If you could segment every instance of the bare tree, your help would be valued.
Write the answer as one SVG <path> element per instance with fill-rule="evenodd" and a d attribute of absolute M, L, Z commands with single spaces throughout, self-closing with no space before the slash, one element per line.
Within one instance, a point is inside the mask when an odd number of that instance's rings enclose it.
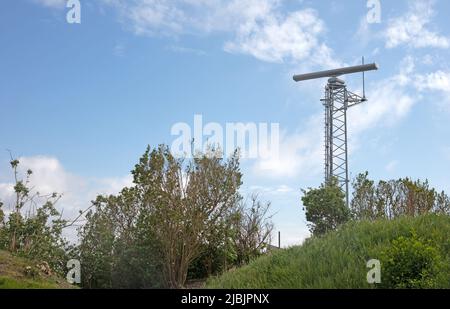
<path fill-rule="evenodd" d="M 273 224 L 271 221 L 272 216 L 268 214 L 270 207 L 270 203 L 263 203 L 259 200 L 257 195 L 252 195 L 251 200 L 250 207 L 245 202 L 241 204 L 239 212 L 240 215 L 237 221 L 237 233 L 235 241 L 238 257 L 238 263 L 243 264 L 247 263 L 252 259 L 260 255 L 267 247 L 271 241 L 271 234 L 273 230 Z"/>

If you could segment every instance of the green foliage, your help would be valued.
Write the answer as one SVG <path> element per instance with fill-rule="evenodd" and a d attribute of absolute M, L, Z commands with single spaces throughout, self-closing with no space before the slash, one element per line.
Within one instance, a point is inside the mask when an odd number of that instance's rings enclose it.
<path fill-rule="evenodd" d="M 359 220 L 374 220 L 380 218 L 385 218 L 392 219 L 401 216 L 417 216 L 428 213 L 435 213 L 450 214 L 450 198 L 443 192 L 438 194 L 434 188 L 431 188 L 427 180 L 423 182 L 419 180 L 413 181 L 408 178 L 386 181 L 380 181 L 376 183 L 368 178 L 368 171 L 357 176 L 353 182 L 353 198 L 351 202 L 351 208 L 354 219 Z"/>
<path fill-rule="evenodd" d="M 81 243 L 76 250 L 81 263 L 82 278 L 82 286 L 88 288 L 112 288 L 111 278 L 112 266 L 113 238 L 114 239 L 112 223 L 108 215 L 108 207 L 101 204 L 106 200 L 99 197 L 94 203 L 97 211 L 90 210 L 86 215 L 86 224 L 80 228 L 80 235 Z"/>
<path fill-rule="evenodd" d="M 402 236 L 409 239 L 412 229 L 426 247 L 431 246 L 438 251 L 444 265 L 450 265 L 450 243 L 447 238 L 450 233 L 450 216 L 434 214 L 416 217 L 403 217 L 392 220 L 381 219 L 375 221 L 349 222 L 336 231 L 327 234 L 322 237 L 313 237 L 309 239 L 302 245 L 283 250 L 275 251 L 268 255 L 263 256 L 245 266 L 228 272 L 219 277 L 213 277 L 208 280 L 207 287 L 232 289 L 247 288 L 267 289 L 280 288 L 294 289 L 325 288 L 377 288 L 378 286 L 367 283 L 366 277 L 369 270 L 366 266 L 367 261 L 374 259 L 382 259 L 383 254 L 393 241 Z M 450 267 L 442 267 L 435 275 L 436 280 L 434 287 L 439 288 L 450 288 Z M 382 279 L 384 271 L 381 269 Z"/>
<path fill-rule="evenodd" d="M 0 201 L 0 248 L 7 242 L 6 239 L 7 235 L 6 237 L 5 222 L 5 216 L 4 212 L 2 208 L 4 204 Z"/>
<path fill-rule="evenodd" d="M 262 255 L 271 241 L 271 233 L 273 229 L 273 224 L 269 215 L 270 203 L 263 203 L 259 200 L 257 195 L 251 196 L 250 203 L 243 201 L 227 215 L 223 226 L 215 230 L 215 236 L 206 238 L 201 251 L 201 255 L 192 264 L 190 268 L 189 275 L 191 279 L 200 278 L 205 278 L 211 275 L 217 274 L 227 270 L 231 267 L 242 266 Z"/>
<path fill-rule="evenodd" d="M 61 196 L 56 193 L 46 195 L 42 195 L 38 192 L 34 192 L 29 186 L 32 170 L 27 170 L 25 179 L 21 179 L 18 170 L 20 163 L 18 159 L 12 159 L 10 163 L 13 170 L 15 181 L 14 190 L 16 198 L 12 207 L 12 212 L 6 217 L 2 209 L 3 204 L 0 202 L 0 249 L 7 250 L 15 254 L 40 260 L 49 264 L 53 270 L 61 274 L 65 272 L 65 261 L 67 261 L 66 249 L 68 248 L 68 244 L 62 236 L 62 230 L 67 225 L 67 221 L 63 220 L 55 205 Z"/>
<path fill-rule="evenodd" d="M 92 288 L 125 287 L 173 287 L 178 288 L 183 286 L 190 272 L 190 278 L 197 278 L 221 271 L 263 250 L 269 225 L 261 215 L 265 216 L 266 208 L 261 204 L 254 204 L 251 210 L 240 207 L 241 197 L 238 190 L 241 184 L 241 176 L 237 153 L 228 160 L 200 153 L 193 160 L 179 159 L 172 156 L 167 146 L 162 145 L 155 149 L 148 148 L 132 172 L 134 183 L 133 187 L 124 189 L 116 196 L 99 196 L 86 216 L 87 222 L 79 231 L 81 243 L 77 250 L 82 266 L 83 286 Z M 244 246 L 237 242 L 245 237 L 247 242 Z"/>
<path fill-rule="evenodd" d="M 324 185 L 317 189 L 302 190 L 304 195 L 302 198 L 304 209 L 306 213 L 306 219 L 310 222 L 309 227 L 311 232 L 315 235 L 322 235 L 330 231 L 334 230 L 340 225 L 346 222 L 350 219 L 350 212 L 346 206 L 344 201 L 345 195 L 334 179 L 331 183 Z"/>
<path fill-rule="evenodd" d="M 376 194 L 377 190 L 374 185 L 374 181 L 368 178 L 368 172 L 360 174 L 354 179 L 353 184 L 354 191 L 350 206 L 351 208 L 353 218 L 358 219 L 364 219 L 373 220 L 384 217 L 384 207 L 381 203 L 377 203 Z"/>
<path fill-rule="evenodd" d="M 381 253 L 382 279 L 382 287 L 387 288 L 435 288 L 440 286 L 439 281 L 443 279 L 441 274 L 444 264 L 438 249 L 417 237 L 414 232 L 413 236 L 407 237 L 402 236 L 393 240 L 391 244 Z"/>
<path fill-rule="evenodd" d="M 77 249 L 82 268 L 82 286 L 88 288 L 161 288 L 163 280 L 161 271 L 162 265 L 158 258 L 158 247 L 151 231 L 139 215 L 136 190 L 132 188 L 124 188 L 120 195 L 106 197 L 100 196 L 93 202 L 94 208 L 89 211 L 86 216 L 86 224 L 78 230 L 81 242 Z"/>

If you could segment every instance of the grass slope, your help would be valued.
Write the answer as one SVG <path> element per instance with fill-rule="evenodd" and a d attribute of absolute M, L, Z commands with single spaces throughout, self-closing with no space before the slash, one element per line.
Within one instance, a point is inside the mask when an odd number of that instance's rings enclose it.
<path fill-rule="evenodd" d="M 444 283 L 444 288 L 450 288 L 450 217 L 446 216 L 429 215 L 415 218 L 402 218 L 391 221 L 384 220 L 373 222 L 353 222 L 346 225 L 338 231 L 329 234 L 321 238 L 310 238 L 303 245 L 275 252 L 257 259 L 248 265 L 228 272 L 219 277 L 210 278 L 207 283 L 207 288 L 288 288 L 375 288 L 368 284 L 366 278 L 368 270 L 365 265 L 369 259 L 379 259 L 380 252 L 389 245 L 391 241 L 401 236 L 409 237 L 413 231 L 422 239 L 429 241 L 438 248 L 446 264 L 443 271 L 444 278 L 448 278 L 448 282 Z"/>
<path fill-rule="evenodd" d="M 74 287 L 64 280 L 53 275 L 46 275 L 35 271 L 33 276 L 27 274 L 27 267 L 31 267 L 35 270 L 35 262 L 26 259 L 11 255 L 10 253 L 0 250 L 0 289 L 66 289 Z"/>

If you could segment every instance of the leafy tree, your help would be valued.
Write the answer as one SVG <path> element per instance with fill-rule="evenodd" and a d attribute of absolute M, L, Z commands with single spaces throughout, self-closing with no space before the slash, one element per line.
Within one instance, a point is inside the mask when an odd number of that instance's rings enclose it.
<path fill-rule="evenodd" d="M 306 219 L 310 222 L 309 227 L 310 231 L 315 235 L 322 235 L 332 230 L 334 230 L 340 225 L 346 222 L 350 219 L 350 210 L 346 207 L 344 199 L 345 195 L 335 179 L 328 184 L 322 185 L 317 189 L 310 188 L 307 190 L 302 190 L 304 195 L 302 198 L 304 209 L 306 213 Z"/>
<path fill-rule="evenodd" d="M 81 261 L 82 271 L 82 286 L 88 288 L 156 288 L 165 287 L 161 274 L 162 264 L 160 260 L 158 244 L 152 234 L 152 230 L 143 219 L 145 215 L 142 211 L 142 204 L 137 201 L 139 197 L 135 188 L 125 188 L 116 196 L 98 196 L 93 203 L 93 208 L 86 214 L 86 224 L 79 229 L 80 244 L 76 250 Z"/>
<path fill-rule="evenodd" d="M 79 235 L 81 242 L 77 249 L 77 253 L 81 262 L 82 286 L 86 288 L 112 288 L 113 285 L 111 277 L 113 264 L 113 255 L 114 233 L 113 226 L 114 224 L 109 216 L 108 198 L 99 197 L 92 203 L 95 207 L 86 214 L 86 222 L 79 230 Z"/>
<path fill-rule="evenodd" d="M 149 210 L 149 219 L 155 235 L 161 245 L 165 278 L 170 287 L 177 288 L 182 287 L 186 280 L 189 265 L 200 255 L 202 243 L 221 223 L 230 209 L 234 207 L 240 199 L 238 189 L 241 184 L 241 176 L 237 153 L 225 162 L 219 158 L 205 155 L 197 156 L 190 162 L 184 164 L 183 160 L 174 159 L 167 146 L 161 146 L 151 152 L 147 151 L 133 172 L 137 187 L 144 197 L 144 203 Z"/>
<path fill-rule="evenodd" d="M 382 180 L 376 183 L 368 178 L 368 171 L 357 176 L 353 182 L 353 198 L 351 202 L 351 206 L 353 217 L 358 220 L 373 220 L 380 218 L 394 219 L 400 216 L 417 216 L 428 213 L 437 213 L 450 214 L 450 198 L 443 192 L 438 194 L 435 189 L 430 187 L 428 180 L 424 181 L 418 180 L 414 181 L 409 178 L 402 178 L 395 180 L 384 181 Z"/>
<path fill-rule="evenodd" d="M 162 145 L 155 149 L 148 148 L 132 172 L 134 184 L 132 188 L 124 188 L 119 195 L 106 197 L 99 196 L 94 203 L 94 208 L 86 215 L 87 223 L 80 230 L 81 243 L 78 250 L 82 263 L 85 287 L 165 287 L 178 288 L 184 285 L 190 271 L 193 276 L 200 276 L 224 270 L 240 261 L 247 261 L 262 251 L 270 238 L 271 224 L 266 215 L 269 205 L 254 201 L 251 207 L 244 207 L 238 190 L 241 184 L 241 176 L 237 152 L 227 160 L 201 153 L 191 160 L 174 158 L 171 154 L 167 146 Z"/>
<path fill-rule="evenodd" d="M 65 270 L 67 258 L 67 250 L 70 249 L 66 240 L 62 237 L 62 232 L 64 228 L 70 225 L 69 221 L 64 220 L 56 208 L 55 205 L 62 196 L 56 193 L 43 195 L 38 192 L 34 192 L 30 185 L 30 179 L 33 173 L 30 169 L 26 171 L 26 176 L 24 179 L 20 177 L 19 168 L 20 161 L 12 158 L 10 163 L 13 173 L 15 182 L 14 187 L 15 198 L 10 208 L 10 213 L 6 216 L 2 209 L 3 203 L 0 203 L 0 248 L 24 256 L 47 263 L 53 270 L 62 274 Z"/>
<path fill-rule="evenodd" d="M 436 192 L 434 188 L 430 188 L 428 180 L 425 180 L 423 183 L 421 180 L 413 181 L 408 178 L 402 180 L 403 187 L 405 188 L 406 194 L 406 206 L 407 214 L 411 216 L 415 216 L 425 214 L 430 212 L 433 210 L 436 197 Z"/>
<path fill-rule="evenodd" d="M 353 189 L 354 187 L 353 196 L 350 205 L 353 217 L 358 218 L 365 218 L 374 220 L 380 215 L 377 207 L 376 190 L 373 180 L 368 179 L 368 172 L 366 172 L 358 175 L 353 182 Z"/>
<path fill-rule="evenodd" d="M 445 214 L 450 215 L 450 199 L 448 195 L 443 191 L 442 192 L 436 195 L 436 199 L 435 204 L 433 210 L 433 212 L 441 214 Z"/>
<path fill-rule="evenodd" d="M 6 234 L 5 223 L 5 214 L 2 208 L 4 204 L 0 200 L 0 248 L 4 246 L 5 243 L 7 243 L 6 237 L 7 238 Z"/>
<path fill-rule="evenodd" d="M 401 202 L 403 198 L 404 191 L 399 181 L 392 180 L 388 181 L 379 181 L 379 182 L 376 188 L 376 206 L 378 210 L 378 217 L 392 219 L 401 215 L 403 211 Z M 371 220 L 372 218 L 367 217 L 363 217 L 359 219 L 366 219 Z"/>

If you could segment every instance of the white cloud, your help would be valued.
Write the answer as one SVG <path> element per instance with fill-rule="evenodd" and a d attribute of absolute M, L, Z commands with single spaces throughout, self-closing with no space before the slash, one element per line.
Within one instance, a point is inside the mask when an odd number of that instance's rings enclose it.
<path fill-rule="evenodd" d="M 66 6 L 67 0 L 32 0 L 36 3 L 49 8 L 58 9 L 64 8 Z"/>
<path fill-rule="evenodd" d="M 309 9 L 305 9 L 285 15 L 272 12 L 258 20 L 251 20 L 240 26 L 237 31 L 235 39 L 226 43 L 225 48 L 226 51 L 247 54 L 251 55 L 258 59 L 271 62 L 298 61 L 307 60 L 325 66 L 336 66 L 336 62 L 332 60 L 332 51 L 325 43 L 321 43 L 319 37 L 325 33 L 325 25 L 318 17 L 316 11 Z"/>
<path fill-rule="evenodd" d="M 446 71 L 438 70 L 438 71 L 421 74 L 417 74 L 413 76 L 413 83 L 420 93 L 437 94 L 437 99 L 432 100 L 441 110 L 446 111 L 450 111 L 450 72 Z"/>
<path fill-rule="evenodd" d="M 280 137 L 280 142 L 279 153 L 256 161 L 253 170 L 257 175 L 279 178 L 286 177 L 294 177 L 303 172 L 304 176 L 313 175 L 317 175 L 321 169 L 321 165 L 323 161 L 322 154 L 322 116 L 318 115 L 311 118 L 306 124 L 302 131 L 291 134 L 283 133 Z"/>
<path fill-rule="evenodd" d="M 18 159 L 20 162 L 20 169 L 22 173 L 28 169 L 32 169 L 33 173 L 31 180 L 31 184 L 36 188 L 34 189 L 42 193 L 59 192 L 70 192 L 74 185 L 72 184 L 83 185 L 83 180 L 67 172 L 56 158 L 44 156 L 35 156 L 33 157 L 21 157 Z"/>
<path fill-rule="evenodd" d="M 398 165 L 398 161 L 394 160 L 392 161 L 391 161 L 387 164 L 385 168 L 387 172 L 392 172 L 396 169 Z"/>
<path fill-rule="evenodd" d="M 416 75 L 415 85 L 421 90 L 429 90 L 445 92 L 450 95 L 450 72 L 446 72 L 439 70 L 438 71 L 425 74 Z"/>
<path fill-rule="evenodd" d="M 28 169 L 34 171 L 30 178 L 30 182 L 29 186 L 33 188 L 33 192 L 43 194 L 50 194 L 55 192 L 64 194 L 64 199 L 68 199 L 71 200 L 73 193 L 80 190 L 85 184 L 83 180 L 71 174 L 64 170 L 60 163 L 56 158 L 44 156 L 36 156 L 32 157 L 22 157 L 18 158 L 19 162 L 20 162 L 18 171 L 20 180 L 24 178 Z M 0 196 L 6 205 L 12 203 L 14 196 L 13 184 L 12 179 L 13 173 L 11 170 L 10 181 L 2 183 L 0 183 Z"/>
<path fill-rule="evenodd" d="M 445 158 L 450 161 L 450 146 L 444 146 L 442 150 L 443 153 Z"/>
<path fill-rule="evenodd" d="M 423 73 L 417 73 L 416 63 L 420 63 L 428 65 L 434 61 L 427 55 L 418 59 L 411 56 L 406 56 L 400 64 L 401 69 L 400 74 L 396 75 L 394 83 L 399 86 L 406 88 L 405 87 L 409 86 L 411 91 L 414 91 L 416 97 L 420 98 L 421 94 L 428 93 L 426 94 L 434 93 L 442 96 L 441 102 L 450 103 L 449 94 L 450 96 L 450 72 L 439 69 L 440 70 Z"/>
<path fill-rule="evenodd" d="M 289 186 L 285 185 L 281 185 L 277 187 L 275 191 L 276 193 L 281 194 L 290 193 L 295 191 L 294 189 Z"/>
<path fill-rule="evenodd" d="M 11 206 L 13 202 L 15 197 L 14 190 L 12 183 L 0 183 L 0 200 L 4 205 L 6 211 L 10 211 L 12 207 L 9 207 L 10 204 Z"/>
<path fill-rule="evenodd" d="M 192 33 L 206 33 L 214 31 L 229 31 L 242 22 L 248 19 L 258 18 L 263 15 L 275 5 L 279 1 L 273 0 L 263 0 L 259 1 L 255 0 L 238 1 L 212 0 L 207 1 L 201 0 L 125 0 L 103 0 L 103 2 L 116 8 L 121 16 L 127 22 L 131 22 L 132 29 L 136 34 L 157 35 L 176 35 Z"/>
<path fill-rule="evenodd" d="M 134 24 L 134 29 L 137 34 L 154 34 L 159 31 L 166 33 L 178 33 L 183 31 L 183 25 L 186 21 L 186 17 L 183 12 L 177 8 L 168 1 L 139 1 L 133 6 L 127 8 L 127 16 Z"/>
<path fill-rule="evenodd" d="M 253 186 L 249 187 L 249 190 L 248 190 L 250 194 L 256 193 L 257 194 L 261 194 L 268 195 L 277 196 L 281 195 L 286 196 L 286 194 L 295 194 L 295 196 L 298 192 L 294 189 L 288 185 L 282 184 L 283 185 L 273 186 Z"/>
<path fill-rule="evenodd" d="M 116 194 L 120 192 L 124 187 L 129 187 L 133 185 L 133 176 L 130 174 L 122 177 L 117 177 L 101 178 L 93 179 L 90 181 L 93 185 L 90 188 L 90 196 L 105 195 Z"/>
<path fill-rule="evenodd" d="M 311 237 L 311 234 L 308 229 L 306 221 L 301 223 L 303 225 L 285 224 L 280 228 L 281 236 L 281 247 L 284 248 L 301 245 L 307 238 Z M 274 234 L 272 238 L 272 245 L 278 245 L 278 238 L 277 231 L 274 231 Z"/>
<path fill-rule="evenodd" d="M 422 63 L 426 65 L 433 65 L 435 61 L 432 55 L 428 54 L 426 54 L 422 59 Z"/>
<path fill-rule="evenodd" d="M 232 53 L 240 53 L 250 55 L 262 61 L 277 62 L 306 60 L 320 66 L 334 66 L 338 63 L 333 60 L 333 51 L 320 39 L 326 32 L 325 25 L 315 10 L 309 9 L 298 10 L 287 14 L 282 12 L 280 0 L 234 0 L 230 1 L 222 0 L 184 0 L 180 1 L 168 0 L 136 0 L 132 1 L 114 0 L 103 0 L 103 2 L 113 6 L 118 9 L 121 18 L 131 25 L 132 29 L 136 34 L 145 35 L 161 35 L 176 36 L 186 34 L 204 35 L 214 32 L 229 33 L 233 36 L 224 45 L 225 50 Z"/>
<path fill-rule="evenodd" d="M 369 128 L 380 125 L 390 125 L 394 124 L 405 117 L 414 105 L 422 99 L 425 92 L 437 92 L 448 96 L 450 92 L 450 72 L 439 70 L 434 72 L 422 73 L 417 73 L 416 60 L 414 57 L 408 55 L 399 63 L 399 72 L 395 75 L 391 77 L 369 85 L 368 102 L 353 108 L 349 111 L 349 126 L 352 132 L 361 132 Z"/>
<path fill-rule="evenodd" d="M 355 139 L 364 131 L 377 126 L 388 126 L 393 125 L 406 116 L 417 101 L 417 98 L 410 94 L 402 83 L 403 74 L 395 76 L 370 85 L 368 95 L 369 101 L 354 107 L 348 111 L 348 126 L 351 133 L 350 139 Z"/>
<path fill-rule="evenodd" d="M 387 48 L 393 48 L 402 45 L 407 45 L 416 48 L 432 47 L 441 48 L 450 48 L 450 39 L 428 28 L 431 24 L 434 13 L 433 7 L 434 1 L 427 0 L 411 1 L 410 6 L 406 14 L 397 18 L 390 20 L 387 28 L 384 34 Z"/>
<path fill-rule="evenodd" d="M 417 73 L 416 63 L 416 59 L 411 56 L 406 56 L 401 62 L 399 66 L 399 72 L 395 75 L 386 79 L 373 83 L 369 87 L 368 102 L 350 109 L 348 116 L 348 124 L 351 136 L 357 138 L 359 134 L 368 129 L 379 126 L 388 126 L 395 125 L 397 122 L 406 117 L 415 104 L 422 100 L 426 93 L 434 93 L 441 94 L 443 98 L 442 102 L 449 103 L 448 98 L 450 94 L 450 72 L 439 70 L 434 72 L 422 73 Z"/>
<path fill-rule="evenodd" d="M 378 36 L 372 32 L 371 28 L 371 24 L 368 23 L 366 15 L 360 18 L 358 29 L 355 34 L 354 37 L 354 41 L 361 45 L 366 46 L 374 37 Z"/>
<path fill-rule="evenodd" d="M 123 57 L 125 55 L 125 51 L 126 51 L 125 45 L 121 44 L 122 43 L 117 43 L 113 48 L 113 55 L 119 57 Z"/>
<path fill-rule="evenodd" d="M 179 46 L 171 45 L 173 46 L 168 46 L 167 49 L 173 52 L 183 54 L 192 54 L 198 56 L 204 56 L 208 54 L 205 51 L 198 49 L 191 48 L 187 47 Z"/>

